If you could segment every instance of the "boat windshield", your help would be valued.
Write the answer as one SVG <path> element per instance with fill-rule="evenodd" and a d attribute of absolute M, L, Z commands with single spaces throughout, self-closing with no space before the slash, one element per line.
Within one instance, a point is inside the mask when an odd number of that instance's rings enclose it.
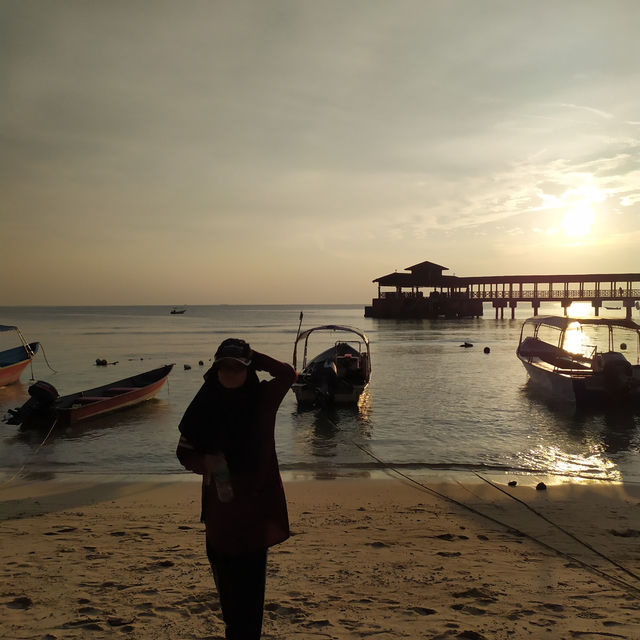
<path fill-rule="evenodd" d="M 584 325 L 583 330 L 585 344 L 590 345 L 599 352 L 615 351 L 622 352 L 627 360 L 633 364 L 640 364 L 640 335 L 636 329 L 617 326 L 610 327 L 605 325 Z"/>
<path fill-rule="evenodd" d="M 572 353 L 589 357 L 592 349 L 588 349 L 589 353 L 585 352 L 585 348 L 584 335 L 580 323 L 576 322 L 572 322 L 567 327 L 564 335 L 564 339 L 562 347 L 565 351 Z"/>
<path fill-rule="evenodd" d="M 576 321 L 570 322 L 564 326 L 548 323 L 542 323 L 531 328 L 525 334 L 531 334 L 542 342 L 562 349 L 572 354 L 583 356 L 590 359 L 593 355 L 594 349 L 594 344 L 593 339 L 584 334 L 583 325 Z"/>
<path fill-rule="evenodd" d="M 528 333 L 533 337 L 535 337 L 545 343 L 558 347 L 562 347 L 562 340 L 563 332 L 561 328 L 551 325 L 541 324 L 539 325 L 531 325 L 530 331 L 523 333 L 525 338 Z"/>
<path fill-rule="evenodd" d="M 610 351 L 622 351 L 630 362 L 635 362 L 639 361 L 640 336 L 635 329 L 616 326 L 612 327 L 606 324 L 598 324 L 575 321 L 567 324 L 562 337 L 562 332 L 554 327 L 546 325 L 540 325 L 537 337 L 544 342 L 557 346 L 570 353 L 592 359 L 596 353 L 604 353 Z M 561 339 L 562 343 L 557 342 Z"/>

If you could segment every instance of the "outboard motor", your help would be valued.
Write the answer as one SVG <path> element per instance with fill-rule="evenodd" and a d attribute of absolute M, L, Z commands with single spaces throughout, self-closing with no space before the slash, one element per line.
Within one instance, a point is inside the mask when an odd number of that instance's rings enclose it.
<path fill-rule="evenodd" d="M 5 420 L 6 424 L 17 425 L 23 424 L 35 418 L 40 414 L 46 414 L 48 410 L 59 396 L 58 392 L 53 385 L 44 381 L 38 381 L 28 388 L 28 392 L 31 397 L 20 407 L 14 410 L 9 409 L 10 418 Z"/>
<path fill-rule="evenodd" d="M 39 401 L 44 406 L 48 406 L 54 402 L 59 396 L 58 392 L 53 385 L 45 381 L 38 381 L 28 388 L 28 392 L 31 397 Z"/>
<path fill-rule="evenodd" d="M 632 366 L 622 353 L 610 351 L 599 355 L 599 366 L 602 372 L 607 390 L 611 393 L 618 395 L 623 395 L 629 392 L 632 379 Z"/>
<path fill-rule="evenodd" d="M 315 388 L 319 399 L 326 401 L 331 401 L 334 393 L 337 382 L 337 368 L 334 360 L 328 359 L 316 365 L 311 374 L 311 383 Z"/>

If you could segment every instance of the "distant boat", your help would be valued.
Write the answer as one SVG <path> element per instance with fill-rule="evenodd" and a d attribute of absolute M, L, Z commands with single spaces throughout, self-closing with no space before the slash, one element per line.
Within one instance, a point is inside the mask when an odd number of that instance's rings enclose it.
<path fill-rule="evenodd" d="M 174 315 L 178 315 L 183 314 L 186 312 L 186 308 L 178 308 L 174 307 L 171 311 L 170 314 Z"/>
<path fill-rule="evenodd" d="M 21 429 L 47 428 L 51 426 L 56 418 L 61 426 L 68 426 L 92 417 L 135 405 L 150 399 L 161 389 L 173 367 L 173 363 L 98 387 L 60 397 L 53 386 L 43 381 L 36 382 L 28 390 L 30 399 L 18 409 L 9 411 L 11 417 L 5 422 L 15 425 L 21 425 Z"/>
<path fill-rule="evenodd" d="M 294 345 L 293 358 L 293 368 L 297 368 L 297 348 L 300 343 L 304 345 L 302 369 L 292 387 L 299 406 L 330 404 L 357 404 L 359 398 L 369 381 L 371 372 L 371 362 L 369 341 L 365 333 L 356 328 L 342 325 L 324 325 L 301 332 L 298 336 Z M 315 332 L 331 332 L 352 333 L 356 338 L 337 340 L 333 346 L 323 351 L 308 362 L 307 357 L 309 337 Z"/>
<path fill-rule="evenodd" d="M 619 310 L 622 308 L 619 306 L 606 306 L 606 304 L 604 308 L 608 310 Z"/>
<path fill-rule="evenodd" d="M 8 385 L 18 381 L 22 372 L 29 364 L 33 359 L 38 351 L 40 344 L 36 342 L 27 343 L 19 329 L 15 326 L 4 325 L 0 325 L 0 332 L 16 331 L 20 340 L 22 345 L 2 351 L 0 351 L 0 387 Z"/>
<path fill-rule="evenodd" d="M 583 319 L 555 316 L 533 316 L 523 323 L 516 353 L 526 370 L 532 383 L 554 397 L 581 405 L 614 405 L 619 403 L 640 402 L 640 324 L 624 319 L 588 318 Z M 631 362 L 623 353 L 627 351 Z"/>

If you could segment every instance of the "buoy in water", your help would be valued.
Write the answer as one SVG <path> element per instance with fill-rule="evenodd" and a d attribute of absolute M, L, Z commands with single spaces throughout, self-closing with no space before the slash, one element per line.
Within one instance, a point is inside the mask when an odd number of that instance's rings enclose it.
<path fill-rule="evenodd" d="M 485 354 L 489 354 L 490 353 L 490 349 L 489 347 L 485 347 L 483 350 L 483 351 Z"/>

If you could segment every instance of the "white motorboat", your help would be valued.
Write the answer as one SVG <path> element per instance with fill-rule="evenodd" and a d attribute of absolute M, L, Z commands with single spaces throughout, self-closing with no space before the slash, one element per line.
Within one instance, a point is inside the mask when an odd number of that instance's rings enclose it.
<path fill-rule="evenodd" d="M 579 405 L 607 405 L 639 402 L 640 398 L 640 326 L 631 320 L 604 318 L 573 318 L 558 316 L 533 316 L 523 323 L 516 353 L 526 369 L 532 384 L 547 391 L 551 396 L 573 402 Z"/>
<path fill-rule="evenodd" d="M 298 344 L 304 345 L 301 370 L 296 381 L 292 386 L 299 406 L 307 406 L 331 404 L 357 404 L 363 391 L 369 383 L 371 372 L 371 360 L 369 340 L 364 332 L 356 328 L 343 325 L 322 325 L 299 333 L 294 344 L 293 359 L 293 366 L 297 371 Z M 319 333 L 331 333 L 352 334 L 342 339 L 335 340 L 334 344 L 308 361 L 308 346 L 310 335 Z"/>

